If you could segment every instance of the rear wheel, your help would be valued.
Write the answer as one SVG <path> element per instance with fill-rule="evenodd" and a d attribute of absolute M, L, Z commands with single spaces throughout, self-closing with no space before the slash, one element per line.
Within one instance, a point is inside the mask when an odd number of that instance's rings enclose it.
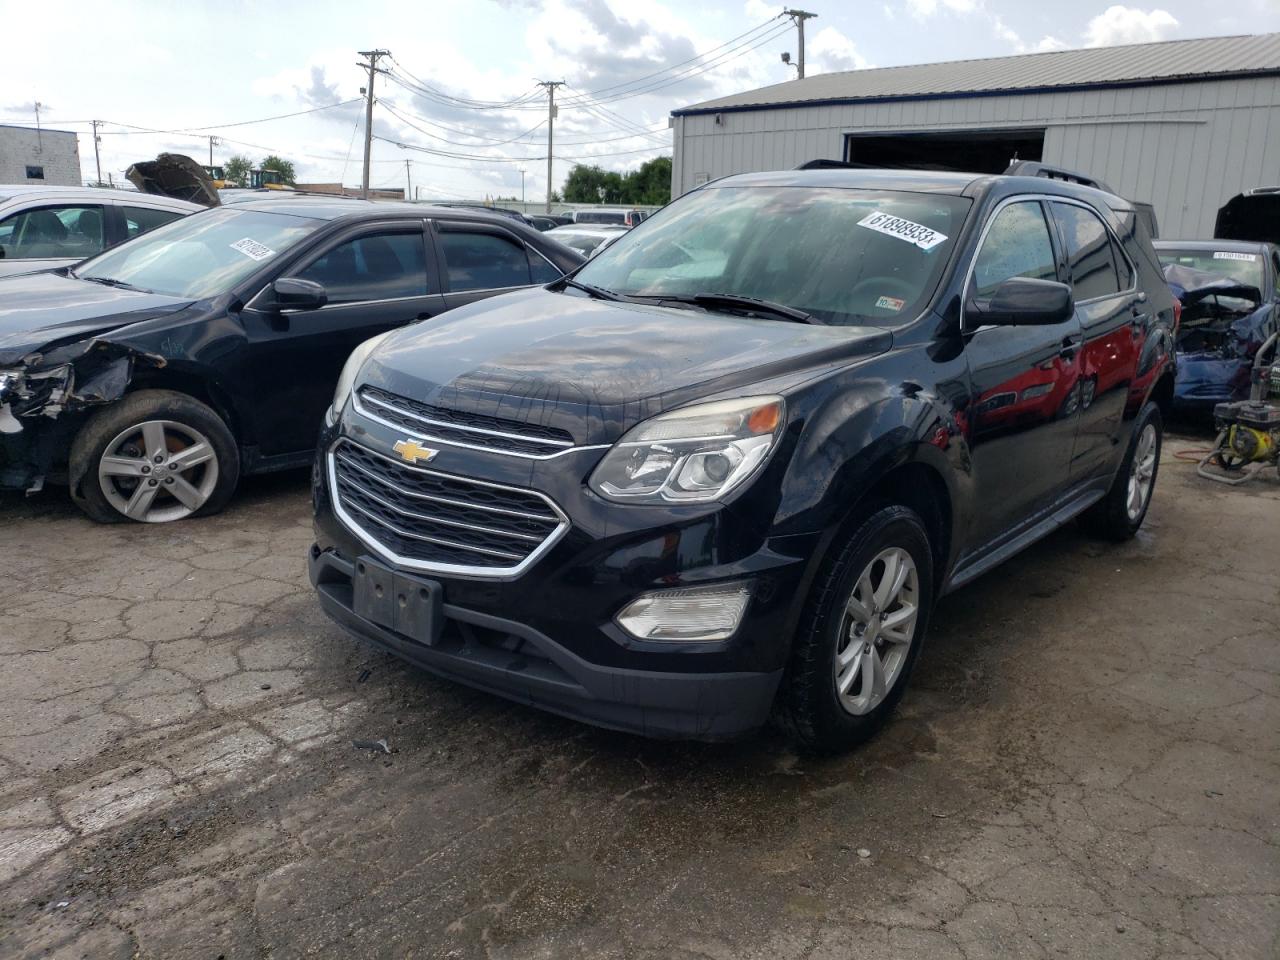
<path fill-rule="evenodd" d="M 1163 424 L 1160 410 L 1154 402 L 1148 402 L 1137 419 L 1129 448 L 1108 492 L 1101 500 L 1082 515 L 1080 524 L 1093 535 L 1119 542 L 1132 538 L 1141 527 L 1150 505 L 1158 472 L 1162 442 Z"/>
<path fill-rule="evenodd" d="M 221 511 L 235 489 L 239 473 L 238 450 L 229 429 L 213 410 L 191 397 L 173 391 L 146 390 L 127 396 L 124 400 L 93 415 L 73 442 L 70 460 L 73 498 L 89 517 L 100 522 L 134 521 L 158 524 Z"/>
<path fill-rule="evenodd" d="M 892 712 L 901 697 L 921 647 L 933 600 L 932 556 L 925 528 L 918 515 L 906 507 L 889 505 L 866 516 L 834 561 L 819 577 L 797 636 L 779 706 L 779 715 L 804 750 L 831 754 L 849 749 L 874 734 Z"/>

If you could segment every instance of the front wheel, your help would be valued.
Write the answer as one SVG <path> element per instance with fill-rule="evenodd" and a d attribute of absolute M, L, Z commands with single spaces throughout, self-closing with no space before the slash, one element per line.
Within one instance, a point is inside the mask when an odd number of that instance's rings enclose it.
<path fill-rule="evenodd" d="M 168 390 L 142 390 L 94 414 L 81 429 L 72 445 L 70 460 L 72 498 L 88 516 L 99 522 L 129 521 L 156 523 L 215 513 L 223 508 L 237 485 L 240 459 L 234 438 L 222 419 L 209 407 L 187 395 Z"/>
<path fill-rule="evenodd" d="M 1163 422 L 1159 407 L 1153 402 L 1148 402 L 1137 418 L 1129 448 L 1107 494 L 1081 516 L 1081 524 L 1087 532 L 1099 537 L 1119 542 L 1132 538 L 1141 527 L 1149 508 L 1157 477 L 1162 446 Z"/>
<path fill-rule="evenodd" d="M 781 695 L 779 715 L 804 750 L 819 753 L 835 753 L 849 749 L 870 737 L 887 719 L 901 697 L 921 647 L 933 601 L 932 555 L 926 530 L 917 513 L 901 506 L 887 506 L 866 516 L 835 560 L 819 575 L 801 624 Z"/>

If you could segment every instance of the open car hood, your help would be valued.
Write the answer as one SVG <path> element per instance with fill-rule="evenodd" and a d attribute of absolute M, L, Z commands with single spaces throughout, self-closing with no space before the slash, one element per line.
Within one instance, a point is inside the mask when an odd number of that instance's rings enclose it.
<path fill-rule="evenodd" d="M 1186 306 L 1196 303 L 1210 296 L 1222 296 L 1249 300 L 1256 304 L 1261 301 L 1262 295 L 1258 287 L 1240 282 L 1230 277 L 1178 264 L 1169 264 L 1163 270 L 1165 278 L 1175 296 Z"/>
<path fill-rule="evenodd" d="M 203 168 L 188 156 L 161 152 L 155 160 L 135 163 L 126 170 L 126 177 L 142 192 L 175 198 L 212 207 L 220 205 L 220 199 L 217 190 Z"/>
<path fill-rule="evenodd" d="M 1259 242 L 1280 243 L 1280 187 L 1267 187 L 1247 191 L 1232 198 L 1218 210 L 1213 238 Z"/>

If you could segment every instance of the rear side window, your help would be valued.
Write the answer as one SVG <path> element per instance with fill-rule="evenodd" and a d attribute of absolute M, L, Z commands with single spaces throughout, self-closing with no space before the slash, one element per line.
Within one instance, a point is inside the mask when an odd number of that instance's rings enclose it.
<path fill-rule="evenodd" d="M 376 233 L 345 241 L 326 252 L 294 276 L 323 284 L 330 303 L 347 303 L 424 296 L 428 291 L 424 239 L 420 230 L 410 233 Z"/>
<path fill-rule="evenodd" d="M 101 206 L 66 205 L 41 207 L 16 213 L 0 222 L 0 249 L 5 259 L 83 259 L 101 252 L 104 248 L 103 233 L 103 210 Z"/>
<path fill-rule="evenodd" d="M 990 226 L 975 264 L 973 296 L 988 299 L 1004 281 L 1016 277 L 1050 280 L 1057 280 L 1055 261 L 1048 225 L 1039 201 L 1023 201 L 1009 204 L 1001 209 Z"/>
<path fill-rule="evenodd" d="M 1092 211 L 1080 206 L 1055 202 L 1053 206 L 1062 231 L 1070 268 L 1074 297 L 1077 302 L 1116 294 L 1122 289 L 1117 270 L 1117 258 L 1123 261 L 1101 219 Z M 1128 268 L 1126 264 L 1124 270 L 1125 287 L 1129 286 Z"/>
<path fill-rule="evenodd" d="M 451 292 L 491 289 L 528 285 L 532 282 L 529 258 L 523 245 L 491 233 L 443 230 L 440 236 Z"/>
<path fill-rule="evenodd" d="M 131 239 L 181 217 L 182 213 L 175 211 L 126 206 L 122 210 L 125 220 L 126 239 Z"/>
<path fill-rule="evenodd" d="M 575 217 L 575 222 L 587 224 L 613 224 L 626 225 L 627 219 L 625 213 L 619 212 L 580 211 Z"/>

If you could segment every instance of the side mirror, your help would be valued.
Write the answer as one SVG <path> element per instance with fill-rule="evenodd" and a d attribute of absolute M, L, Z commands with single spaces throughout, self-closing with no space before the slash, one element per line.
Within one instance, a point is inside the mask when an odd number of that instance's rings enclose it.
<path fill-rule="evenodd" d="M 1063 322 L 1071 316 L 1074 308 L 1072 292 L 1068 285 L 1053 281 L 1021 277 L 1015 277 L 1002 282 L 989 299 L 970 299 L 966 307 L 966 318 L 973 327 L 985 325 L 1048 325 Z"/>
<path fill-rule="evenodd" d="M 319 308 L 327 304 L 327 294 L 323 285 L 314 281 L 293 277 L 283 277 L 274 281 L 272 285 L 277 307 L 306 310 Z"/>

